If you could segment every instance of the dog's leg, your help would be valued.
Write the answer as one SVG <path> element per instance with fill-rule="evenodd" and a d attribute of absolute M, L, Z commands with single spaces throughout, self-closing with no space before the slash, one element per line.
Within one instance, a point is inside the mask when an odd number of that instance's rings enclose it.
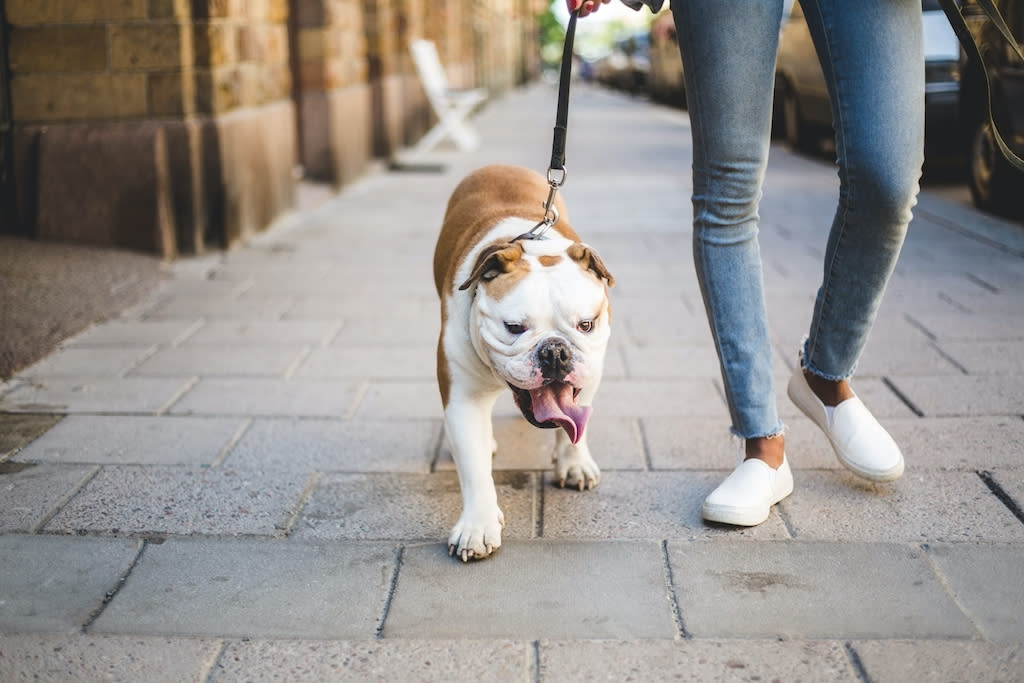
<path fill-rule="evenodd" d="M 581 491 L 595 488 L 600 480 L 600 469 L 592 457 L 585 436 L 574 446 L 565 433 L 559 429 L 557 434 L 554 454 L 555 472 L 555 479 L 560 487 L 566 487 L 577 488 Z"/>
<path fill-rule="evenodd" d="M 501 545 L 501 531 L 504 525 L 503 512 L 499 509 L 492 474 L 493 427 L 491 413 L 500 391 L 460 391 L 461 387 L 453 386 L 451 395 L 445 410 L 445 423 L 460 483 L 462 498 L 462 513 L 449 538 L 449 554 L 458 555 L 463 561 L 486 558 Z"/>

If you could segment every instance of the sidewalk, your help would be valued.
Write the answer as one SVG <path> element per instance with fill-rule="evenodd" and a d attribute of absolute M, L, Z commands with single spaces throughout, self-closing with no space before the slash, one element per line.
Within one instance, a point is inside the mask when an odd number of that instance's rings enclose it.
<path fill-rule="evenodd" d="M 736 463 L 718 371 L 690 253 L 689 131 L 685 113 L 579 85 L 573 89 L 565 194 L 574 227 L 599 251 L 615 276 L 613 338 L 589 437 L 604 476 L 596 491 L 581 493 L 553 487 L 546 450 L 553 433 L 526 427 L 509 398 L 496 408 L 498 498 L 507 520 L 503 549 L 490 560 L 465 565 L 446 555 L 445 542 L 459 511 L 458 484 L 444 438 L 433 366 L 439 318 L 431 275 L 433 245 L 449 193 L 465 172 L 487 162 L 517 163 L 543 171 L 549 158 L 555 89 L 541 84 L 494 101 L 475 119 L 485 144 L 476 154 L 437 153 L 445 172 L 379 172 L 233 252 L 178 262 L 156 294 L 112 321 L 89 329 L 0 389 L 0 679 L 171 681 L 296 680 L 692 680 L 1024 681 L 1024 227 L 984 216 L 926 190 L 854 387 L 904 447 L 908 472 L 890 486 L 865 483 L 840 468 L 825 440 L 785 397 L 784 386 L 810 313 L 838 181 L 829 165 L 774 148 L 762 208 L 762 242 L 783 415 L 797 490 L 759 527 L 742 530 L 703 524 L 701 501 Z"/>

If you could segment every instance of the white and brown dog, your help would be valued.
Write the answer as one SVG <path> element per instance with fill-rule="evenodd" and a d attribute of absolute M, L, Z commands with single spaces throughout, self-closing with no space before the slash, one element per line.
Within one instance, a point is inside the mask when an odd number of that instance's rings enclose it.
<path fill-rule="evenodd" d="M 437 375 L 445 416 L 445 424 L 462 490 L 462 513 L 449 538 L 449 552 L 465 560 L 485 558 L 500 546 L 504 517 L 498 505 L 490 462 L 497 446 L 493 438 L 492 409 L 501 392 L 509 386 L 524 417 L 537 427 L 559 428 L 553 459 L 557 482 L 584 490 L 596 487 L 601 473 L 586 444 L 585 429 L 600 380 L 610 331 L 608 291 L 614 280 L 601 260 L 572 230 L 562 198 L 554 198 L 559 219 L 543 239 L 515 239 L 537 226 L 550 187 L 543 177 L 529 169 L 511 166 L 489 166 L 473 172 L 460 183 L 451 196 L 434 255 L 435 284 L 441 300 L 441 328 L 437 359 Z"/>

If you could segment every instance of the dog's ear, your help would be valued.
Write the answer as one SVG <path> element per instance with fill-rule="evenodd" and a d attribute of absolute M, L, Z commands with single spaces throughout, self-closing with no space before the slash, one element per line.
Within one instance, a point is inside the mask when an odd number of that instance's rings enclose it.
<path fill-rule="evenodd" d="M 566 250 L 569 257 L 576 261 L 586 270 L 593 272 L 598 278 L 606 281 L 609 287 L 614 285 L 615 280 L 600 257 L 588 246 L 577 241 Z"/>
<path fill-rule="evenodd" d="M 459 286 L 460 291 L 469 289 L 480 281 L 487 282 L 513 269 L 513 264 L 517 263 L 522 258 L 524 251 L 520 242 L 509 243 L 505 242 L 491 245 L 482 250 L 468 279 Z"/>

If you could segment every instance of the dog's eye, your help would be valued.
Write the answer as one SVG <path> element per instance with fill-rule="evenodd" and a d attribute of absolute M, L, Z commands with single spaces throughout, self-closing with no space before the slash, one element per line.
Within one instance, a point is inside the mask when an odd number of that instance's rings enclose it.
<path fill-rule="evenodd" d="M 577 328 L 581 333 L 590 333 L 594 328 L 594 320 L 582 320 L 578 323 Z"/>
<path fill-rule="evenodd" d="M 511 334 L 516 335 L 520 335 L 524 333 L 527 329 L 525 325 L 518 323 L 505 322 L 504 324 L 507 331 Z"/>

